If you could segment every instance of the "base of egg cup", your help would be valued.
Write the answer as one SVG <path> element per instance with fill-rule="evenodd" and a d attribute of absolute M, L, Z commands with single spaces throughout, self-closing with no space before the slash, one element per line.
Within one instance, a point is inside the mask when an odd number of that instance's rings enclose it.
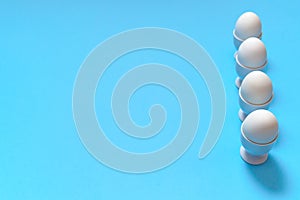
<path fill-rule="evenodd" d="M 253 165 L 258 165 L 262 164 L 267 160 L 268 156 L 268 154 L 264 154 L 259 156 L 252 155 L 246 151 L 246 150 L 242 145 L 240 148 L 240 155 L 243 160 L 247 163 Z"/>
<path fill-rule="evenodd" d="M 273 96 L 273 93 L 271 97 L 266 103 L 262 104 L 252 104 L 248 102 L 245 100 L 244 99 L 241 95 L 241 90 L 239 90 L 239 103 L 241 110 L 241 112 L 244 112 L 246 116 L 250 113 L 256 110 L 261 109 L 266 109 L 266 110 L 268 109 L 271 102 L 272 102 L 274 94 Z M 240 116 L 240 112 L 239 110 L 239 114 Z M 244 121 L 241 119 L 240 117 L 241 121 Z"/>
<path fill-rule="evenodd" d="M 243 122 L 247 116 L 248 115 L 244 112 L 243 111 L 241 108 L 238 113 L 238 116 L 241 122 L 242 121 Z"/>
<path fill-rule="evenodd" d="M 234 58 L 235 59 L 237 55 L 238 51 L 236 51 L 233 56 Z"/>
<path fill-rule="evenodd" d="M 235 84 L 237 88 L 240 88 L 242 81 L 243 80 L 239 77 L 238 76 L 235 80 Z"/>
<path fill-rule="evenodd" d="M 250 68 L 245 66 L 241 64 L 240 63 L 238 59 L 238 57 L 236 54 L 235 61 L 236 59 L 236 64 L 235 69 L 236 67 L 236 72 L 241 80 L 243 80 L 247 74 L 248 75 L 250 72 L 255 71 L 264 71 L 267 65 L 267 60 L 262 66 L 255 68 Z"/>

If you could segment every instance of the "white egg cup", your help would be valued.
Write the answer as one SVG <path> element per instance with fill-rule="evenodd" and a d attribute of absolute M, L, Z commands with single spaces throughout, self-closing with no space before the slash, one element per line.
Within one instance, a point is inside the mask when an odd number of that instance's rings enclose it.
<path fill-rule="evenodd" d="M 240 154 L 243 160 L 248 163 L 254 165 L 258 165 L 263 163 L 267 160 L 268 156 L 268 152 L 272 149 L 273 145 L 277 140 L 278 136 L 278 131 L 275 138 L 275 139 L 268 143 L 262 144 L 256 143 L 248 139 L 244 134 L 242 124 L 241 129 L 241 141 L 242 145 L 240 148 Z"/>
<path fill-rule="evenodd" d="M 246 75 L 253 71 L 265 71 L 268 61 L 265 62 L 262 66 L 255 68 L 250 68 L 241 64 L 238 59 L 238 55 L 236 53 L 235 57 L 236 63 L 235 69 L 236 67 L 236 72 L 238 75 L 238 76 L 235 81 L 235 84 L 237 88 L 240 88 L 242 82 Z"/>
<path fill-rule="evenodd" d="M 241 44 L 244 40 L 243 40 L 236 36 L 235 29 L 233 31 L 233 42 L 235 46 L 236 49 L 238 49 Z"/>
<path fill-rule="evenodd" d="M 263 104 L 253 104 L 248 102 L 243 98 L 241 94 L 241 90 L 239 90 L 239 101 L 240 109 L 238 113 L 239 118 L 242 122 L 246 118 L 248 114 L 256 110 L 261 109 L 268 109 L 271 102 L 272 102 L 274 94 L 272 92 L 272 95 L 270 99 L 266 102 Z"/>

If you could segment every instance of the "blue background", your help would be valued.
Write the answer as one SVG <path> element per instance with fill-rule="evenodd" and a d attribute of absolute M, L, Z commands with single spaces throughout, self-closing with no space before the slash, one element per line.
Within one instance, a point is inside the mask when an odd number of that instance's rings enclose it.
<path fill-rule="evenodd" d="M 300 39 L 300 21 L 299 2 L 295 0 L 287 1 L 230 1 L 158 1 L 115 1 L 13 1 L 0 2 L 0 122 L 0 199 L 146 199 L 300 199 L 299 144 L 300 140 L 299 101 L 299 86 L 300 72 L 298 63 Z M 96 160 L 86 151 L 77 134 L 72 115 L 72 94 L 75 78 L 81 64 L 90 51 L 98 44 L 114 34 L 130 29 L 149 26 L 163 27 L 179 31 L 193 38 L 207 50 L 218 67 L 224 82 L 227 98 L 227 113 L 224 128 L 219 141 L 211 153 L 203 161 L 197 158 L 198 152 L 208 126 L 210 115 L 210 103 L 209 94 L 201 77 L 194 73 L 192 67 L 174 55 L 152 50 L 133 53 L 113 64 L 104 75 L 96 94 L 96 107 L 99 120 L 104 129 L 115 130 L 111 115 L 109 99 L 100 99 L 103 94 L 109 97 L 116 80 L 129 69 L 137 65 L 152 62 L 167 64 L 184 74 L 197 93 L 201 115 L 200 127 L 195 141 L 184 155 L 172 165 L 157 172 L 137 175 L 118 172 L 103 165 Z M 267 46 L 269 62 L 268 74 L 273 79 L 275 98 L 270 109 L 278 118 L 280 125 L 280 139 L 271 152 L 268 162 L 261 166 L 253 167 L 244 163 L 239 156 L 240 141 L 239 136 L 240 123 L 237 116 L 238 106 L 237 90 L 234 85 L 236 75 L 234 69 L 232 31 L 236 20 L 241 13 L 248 10 L 258 12 L 263 24 L 263 40 Z M 168 112 L 168 122 L 160 135 L 148 141 L 139 141 L 128 137 L 117 131 L 110 131 L 109 138 L 125 149 L 138 152 L 152 151 L 167 143 L 175 134 L 180 118 L 180 110 L 174 96 L 165 89 L 155 86 L 148 86 L 138 91 L 132 98 L 130 105 L 131 114 L 136 123 L 143 125 L 148 123 L 147 109 L 154 103 L 162 103 Z M 104 115 L 98 114 L 104 108 Z"/>

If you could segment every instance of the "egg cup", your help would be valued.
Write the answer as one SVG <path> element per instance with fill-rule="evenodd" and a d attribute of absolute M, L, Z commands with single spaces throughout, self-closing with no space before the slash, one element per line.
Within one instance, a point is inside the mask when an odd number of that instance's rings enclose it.
<path fill-rule="evenodd" d="M 235 55 L 236 65 L 236 72 L 238 75 L 238 76 L 235 81 L 235 84 L 238 89 L 241 85 L 242 81 L 245 77 L 248 74 L 253 71 L 265 71 L 266 67 L 268 62 L 266 61 L 262 66 L 255 68 L 250 68 L 241 64 L 238 59 L 238 55 Z"/>
<path fill-rule="evenodd" d="M 248 114 L 256 110 L 261 109 L 268 109 L 271 102 L 272 102 L 274 94 L 272 92 L 272 96 L 271 97 L 266 103 L 262 104 L 253 104 L 248 102 L 242 97 L 241 92 L 239 89 L 239 101 L 240 109 L 238 113 L 239 118 L 242 122 L 246 118 Z"/>
<path fill-rule="evenodd" d="M 263 163 L 267 160 L 268 156 L 268 152 L 272 149 L 273 145 L 277 140 L 278 136 L 278 132 L 276 135 L 276 136 L 271 142 L 263 144 L 253 142 L 246 137 L 243 131 L 243 129 L 241 126 L 241 141 L 242 145 L 240 148 L 240 154 L 243 160 L 248 163 L 254 165 L 258 165 Z"/>
<path fill-rule="evenodd" d="M 244 40 L 243 40 L 236 36 L 235 32 L 235 28 L 233 31 L 233 42 L 235 46 L 236 49 L 238 49 L 241 44 Z"/>
<path fill-rule="evenodd" d="M 238 49 L 242 42 L 246 40 L 243 40 L 237 36 L 236 37 L 235 28 L 233 31 L 233 42 L 236 48 L 237 49 Z M 261 39 L 262 37 L 262 32 L 257 38 Z"/>

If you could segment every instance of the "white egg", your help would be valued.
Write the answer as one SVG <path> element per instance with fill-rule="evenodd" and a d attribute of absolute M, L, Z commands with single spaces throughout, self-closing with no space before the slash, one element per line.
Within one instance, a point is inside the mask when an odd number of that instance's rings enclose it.
<path fill-rule="evenodd" d="M 271 79 L 263 72 L 259 71 L 253 71 L 246 76 L 243 81 L 240 88 L 240 94 L 243 99 L 251 104 L 260 105 L 264 104 L 271 100 L 271 99 L 273 95 L 273 88 Z"/>
<path fill-rule="evenodd" d="M 271 142 L 277 137 L 278 133 L 278 122 L 276 118 L 270 111 L 262 109 L 261 109 L 254 111 L 247 116 L 242 125 L 241 129 L 247 139 L 255 143 L 262 144 L 266 144 Z"/>
<path fill-rule="evenodd" d="M 264 65 L 267 61 L 267 53 L 266 48 L 264 44 L 260 39 L 253 37 L 246 39 L 240 46 L 237 53 L 237 57 L 236 58 L 239 63 L 244 66 L 253 69 L 258 68 Z"/>
<path fill-rule="evenodd" d="M 262 27 L 261 22 L 259 18 L 255 13 L 251 12 L 246 12 L 240 16 L 237 21 L 235 27 L 235 34 L 239 39 L 244 40 L 250 37 L 260 37 L 260 36 L 262 32 Z"/>

